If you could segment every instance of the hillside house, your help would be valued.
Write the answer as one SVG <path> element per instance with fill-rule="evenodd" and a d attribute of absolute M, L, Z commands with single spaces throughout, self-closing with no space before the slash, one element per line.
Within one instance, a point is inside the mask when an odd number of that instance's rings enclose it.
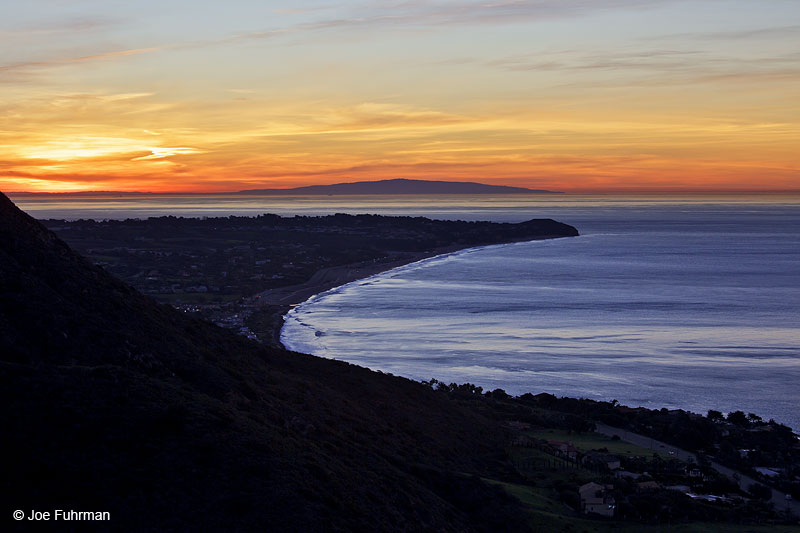
<path fill-rule="evenodd" d="M 593 450 L 586 453 L 583 458 L 583 463 L 592 463 L 605 465 L 610 470 L 616 470 L 621 468 L 621 460 L 619 457 L 595 450 Z"/>
<path fill-rule="evenodd" d="M 547 442 L 551 447 L 558 451 L 562 456 L 573 460 L 577 458 L 578 451 L 571 442 L 556 441 L 552 440 Z"/>
<path fill-rule="evenodd" d="M 610 485 L 602 485 L 594 482 L 590 482 L 577 489 L 579 490 L 581 505 L 581 512 L 588 514 L 597 514 L 602 516 L 613 517 L 615 512 L 616 504 L 614 497 L 607 491 L 613 487 Z"/>

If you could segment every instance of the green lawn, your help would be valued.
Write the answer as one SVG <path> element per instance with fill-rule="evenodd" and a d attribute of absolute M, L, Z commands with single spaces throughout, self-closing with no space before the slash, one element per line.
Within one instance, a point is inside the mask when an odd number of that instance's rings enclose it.
<path fill-rule="evenodd" d="M 669 456 L 663 452 L 656 452 L 650 449 L 631 444 L 621 440 L 614 440 L 600 433 L 590 432 L 581 433 L 564 430 L 553 429 L 551 430 L 545 430 L 526 432 L 529 436 L 540 439 L 571 442 L 579 451 L 584 452 L 594 449 L 598 449 L 607 448 L 610 453 L 621 457 L 625 456 L 629 457 L 634 456 L 652 457 L 653 453 L 657 453 L 667 459 Z"/>

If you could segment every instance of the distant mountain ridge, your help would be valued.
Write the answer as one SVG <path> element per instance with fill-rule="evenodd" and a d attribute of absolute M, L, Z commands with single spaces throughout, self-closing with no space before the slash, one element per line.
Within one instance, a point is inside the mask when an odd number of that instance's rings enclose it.
<path fill-rule="evenodd" d="M 150 196 L 211 195 L 227 194 L 288 196 L 293 195 L 377 195 L 408 194 L 564 194 L 563 192 L 528 188 L 485 184 L 476 182 L 457 182 L 398 178 L 383 180 L 340 183 L 327 185 L 315 185 L 284 189 L 248 189 L 226 193 L 214 192 L 159 192 L 137 191 L 83 191 L 61 192 L 41 192 L 25 191 L 8 193 L 10 197 L 35 197 L 42 196 L 69 197 L 73 196 L 124 197 Z"/>
<path fill-rule="evenodd" d="M 280 195 L 356 195 L 405 194 L 553 194 L 561 194 L 554 191 L 484 184 L 475 182 L 459 182 L 424 180 L 414 180 L 402 178 L 373 181 L 367 181 L 307 186 L 288 189 L 253 189 L 238 191 L 241 194 Z"/>

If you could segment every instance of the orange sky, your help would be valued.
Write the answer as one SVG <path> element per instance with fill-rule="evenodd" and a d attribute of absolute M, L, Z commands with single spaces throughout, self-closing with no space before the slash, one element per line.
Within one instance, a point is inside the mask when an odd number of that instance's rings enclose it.
<path fill-rule="evenodd" d="M 0 188 L 4 191 L 228 191 L 404 177 L 491 183 L 578 192 L 672 190 L 800 190 L 800 24 L 798 2 L 769 1 L 748 7 L 732 0 L 696 4 L 657 0 L 499 2 L 414 2 L 377 6 L 292 2 L 285 10 L 243 2 L 234 6 L 144 2 L 127 8 L 91 0 L 61 3 L 40 0 L 3 6 L 0 19 Z"/>

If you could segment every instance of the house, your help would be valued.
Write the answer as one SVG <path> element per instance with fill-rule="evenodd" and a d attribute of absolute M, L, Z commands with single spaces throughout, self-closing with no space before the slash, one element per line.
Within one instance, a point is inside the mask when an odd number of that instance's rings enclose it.
<path fill-rule="evenodd" d="M 616 506 L 614 497 L 607 492 L 613 487 L 610 485 L 603 485 L 593 482 L 589 482 L 578 489 L 580 495 L 581 507 L 581 511 L 586 514 L 596 514 L 613 518 Z"/>
<path fill-rule="evenodd" d="M 657 490 L 661 488 L 660 484 L 655 481 L 645 481 L 637 483 L 637 488 L 640 490 Z"/>
<path fill-rule="evenodd" d="M 727 497 L 709 494 L 698 494 L 687 492 L 686 495 L 690 498 L 696 500 L 701 500 L 711 502 L 715 502 L 722 501 L 722 502 L 729 501 Z"/>
<path fill-rule="evenodd" d="M 621 468 L 621 461 L 619 457 L 607 454 L 607 453 L 592 450 L 585 454 L 583 459 L 584 463 L 595 463 L 607 466 L 609 470 L 616 470 Z"/>
<path fill-rule="evenodd" d="M 664 487 L 668 490 L 672 490 L 684 493 L 688 493 L 691 489 L 689 486 L 685 485 L 673 485 Z"/>
<path fill-rule="evenodd" d="M 616 470 L 614 473 L 615 477 L 619 479 L 627 478 L 630 479 L 635 480 L 642 476 L 642 474 L 636 473 L 631 472 L 623 470 Z"/>
<path fill-rule="evenodd" d="M 570 459 L 577 459 L 578 451 L 571 442 L 567 442 L 557 441 L 552 440 L 547 442 L 551 447 L 560 452 L 561 455 Z"/>
<path fill-rule="evenodd" d="M 686 474 L 691 478 L 703 478 L 702 473 L 700 469 L 695 467 L 687 467 L 685 470 Z"/>
<path fill-rule="evenodd" d="M 778 476 L 780 472 L 780 468 L 770 467 L 758 466 L 753 469 L 760 474 L 767 477 L 774 477 Z"/>

